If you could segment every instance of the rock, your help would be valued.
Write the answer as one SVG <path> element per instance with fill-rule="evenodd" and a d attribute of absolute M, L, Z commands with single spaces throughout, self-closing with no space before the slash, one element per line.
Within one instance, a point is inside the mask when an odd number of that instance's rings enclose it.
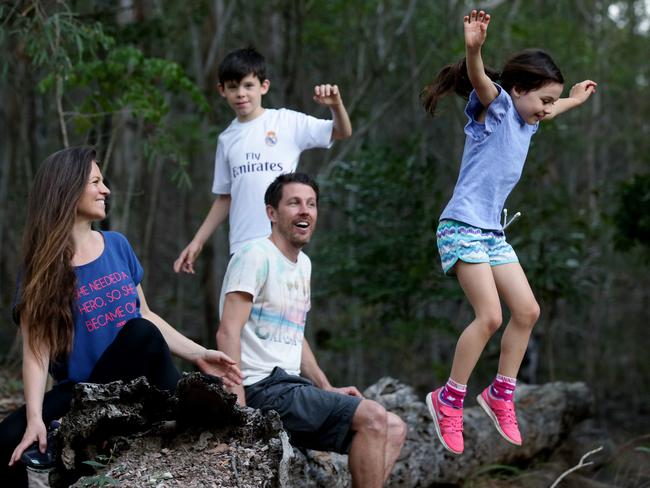
<path fill-rule="evenodd" d="M 438 440 L 426 406 L 410 387 L 392 378 L 383 378 L 364 392 L 366 397 L 377 401 L 402 418 L 408 425 L 407 439 L 388 483 L 392 487 L 433 486 L 437 484 L 458 484 L 482 466 L 500 464 L 508 464 L 533 459 L 541 452 L 554 449 L 569 433 L 574 425 L 593 415 L 593 398 L 585 383 L 553 383 L 537 386 L 521 385 L 517 391 L 518 417 L 522 434 L 525 440 L 523 446 L 519 447 L 508 443 L 499 436 L 488 418 L 479 406 L 466 408 L 464 414 L 465 438 L 465 452 L 459 456 L 446 452 Z M 347 457 L 335 455 L 309 452 L 303 458 L 297 457 L 295 463 L 305 463 L 307 467 L 302 470 L 310 476 L 299 486 L 312 487 L 347 486 Z"/>

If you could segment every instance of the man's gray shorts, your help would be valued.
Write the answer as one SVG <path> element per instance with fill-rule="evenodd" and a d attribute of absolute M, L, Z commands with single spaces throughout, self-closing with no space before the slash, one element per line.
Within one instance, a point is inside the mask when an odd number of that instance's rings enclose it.
<path fill-rule="evenodd" d="M 245 387 L 246 405 L 263 411 L 274 410 L 278 412 L 293 445 L 310 449 L 339 452 L 345 454 L 349 451 L 354 433 L 350 428 L 354 414 L 361 400 L 360 398 L 323 390 L 315 386 L 308 380 L 302 377 L 289 374 L 277 366 L 269 376 L 252 385 Z"/>

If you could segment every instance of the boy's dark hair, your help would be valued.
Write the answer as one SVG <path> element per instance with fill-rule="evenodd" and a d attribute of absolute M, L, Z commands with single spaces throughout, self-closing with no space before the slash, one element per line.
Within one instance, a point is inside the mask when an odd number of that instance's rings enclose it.
<path fill-rule="evenodd" d="M 513 87 L 525 92 L 538 89 L 549 83 L 555 82 L 563 84 L 564 80 L 561 72 L 549 54 L 541 49 L 526 49 L 515 54 L 506 62 L 501 73 L 485 66 L 485 71 L 489 78 L 495 81 L 499 81 L 502 88 L 508 93 Z M 464 58 L 458 62 L 443 67 L 430 84 L 424 88 L 421 94 L 421 98 L 424 108 L 429 114 L 434 115 L 437 104 L 440 99 L 452 91 L 464 98 L 468 98 L 473 88 L 467 72 L 466 59 Z"/>
<path fill-rule="evenodd" d="M 265 193 L 264 199 L 265 205 L 270 205 L 274 208 L 277 209 L 283 194 L 283 187 L 288 184 L 293 183 L 298 183 L 310 186 L 314 191 L 316 195 L 316 202 L 318 202 L 319 190 L 318 186 L 314 180 L 307 174 L 299 172 L 294 172 L 280 175 L 270 184 Z"/>
<path fill-rule="evenodd" d="M 254 47 L 246 47 L 248 48 L 239 49 L 231 52 L 226 55 L 220 64 L 218 72 L 219 82 L 222 85 L 229 81 L 239 82 L 245 77 L 251 74 L 257 77 L 261 84 L 266 78 L 266 65 L 265 58 Z"/>

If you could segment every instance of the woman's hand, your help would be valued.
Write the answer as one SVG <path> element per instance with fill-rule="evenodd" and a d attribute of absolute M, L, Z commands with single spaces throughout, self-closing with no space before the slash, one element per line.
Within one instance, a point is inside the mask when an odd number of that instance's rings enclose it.
<path fill-rule="evenodd" d="M 44 453 L 47 446 L 47 430 L 41 418 L 28 422 L 26 430 L 21 441 L 15 449 L 10 459 L 9 466 L 12 466 L 15 462 L 19 461 L 24 451 L 35 442 L 38 442 L 40 452 Z"/>
<path fill-rule="evenodd" d="M 487 34 L 487 30 L 490 20 L 490 15 L 481 10 L 481 11 L 472 10 L 469 16 L 464 16 L 464 29 L 465 45 L 468 50 L 475 50 L 480 48 L 485 42 Z"/>
<path fill-rule="evenodd" d="M 221 351 L 206 349 L 202 356 L 197 359 L 196 364 L 203 373 L 221 378 L 224 383 L 227 387 L 231 387 L 242 384 L 243 375 L 237 366 L 235 361 Z"/>

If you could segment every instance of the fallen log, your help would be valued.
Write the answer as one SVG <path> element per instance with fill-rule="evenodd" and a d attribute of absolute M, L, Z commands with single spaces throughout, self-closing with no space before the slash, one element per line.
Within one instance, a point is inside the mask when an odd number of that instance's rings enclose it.
<path fill-rule="evenodd" d="M 165 486 L 274 487 L 345 487 L 350 485 L 347 456 L 292 448 L 275 411 L 264 414 L 254 409 L 238 407 L 235 396 L 225 391 L 220 381 L 197 373 L 184 375 L 174 396 L 150 387 L 143 378 L 125 385 L 120 382 L 107 385 L 78 385 L 72 411 L 63 420 L 60 433 L 65 467 L 77 476 L 89 469 L 85 462 L 101 459 L 106 466 L 99 473 L 81 478 L 75 486 L 86 486 L 93 477 L 116 482 L 121 486 L 154 486 L 163 481 Z M 405 420 L 409 427 L 406 443 L 387 486 L 395 487 L 432 486 L 443 483 L 457 484 L 485 465 L 521 463 L 556 448 L 578 422 L 593 415 L 593 398 L 584 383 L 553 383 L 537 386 L 520 386 L 517 394 L 518 416 L 524 441 L 521 447 L 514 446 L 501 439 L 480 407 L 465 408 L 465 454 L 456 457 L 444 450 L 436 438 L 434 428 L 425 405 L 409 386 L 391 378 L 384 378 L 364 392 L 366 397 L 376 400 Z M 57 477 L 53 477 L 52 486 L 57 486 Z"/>

